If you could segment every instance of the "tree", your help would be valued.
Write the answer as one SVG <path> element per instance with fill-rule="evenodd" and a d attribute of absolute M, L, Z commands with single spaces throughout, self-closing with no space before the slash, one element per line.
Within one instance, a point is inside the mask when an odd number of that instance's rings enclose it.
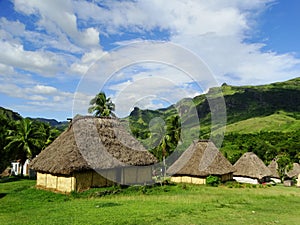
<path fill-rule="evenodd" d="M 38 154 L 43 147 L 45 142 L 45 133 L 43 128 L 36 123 L 36 124 L 32 121 L 26 118 L 16 122 L 13 130 L 9 130 L 9 133 L 7 138 L 8 144 L 3 148 L 9 152 L 12 158 L 16 159 L 20 159 L 21 164 L 23 165 L 27 158 L 31 159 L 33 155 Z M 22 174 L 23 170 L 21 173 Z"/>
<path fill-rule="evenodd" d="M 278 165 L 277 171 L 279 175 L 282 182 L 283 182 L 285 176 L 288 171 L 292 169 L 293 165 L 291 160 L 289 156 L 287 155 L 289 154 L 283 153 L 277 157 L 277 161 L 276 161 Z"/>
<path fill-rule="evenodd" d="M 8 165 L 9 167 L 9 156 L 8 152 L 4 150 L 4 148 L 6 145 L 8 141 L 7 142 L 8 130 L 10 130 L 12 125 L 11 119 L 10 121 L 7 117 L 7 116 L 1 113 L 0 114 L 0 174 Z"/>
<path fill-rule="evenodd" d="M 113 103 L 112 102 L 110 98 L 106 98 L 106 96 L 104 92 L 99 92 L 92 100 L 91 98 L 90 105 L 92 105 L 88 108 L 88 112 L 90 113 L 94 113 L 94 116 L 115 116 L 112 111 L 116 110 L 115 109 L 115 104 Z"/>
<path fill-rule="evenodd" d="M 171 116 L 167 118 L 165 127 L 157 126 L 156 129 L 153 129 L 152 136 L 154 143 L 157 143 L 157 141 L 160 141 L 159 145 L 157 145 L 153 150 L 152 148 L 152 153 L 160 160 L 165 161 L 165 158 L 169 156 L 176 148 L 181 138 L 180 136 L 181 132 L 181 127 L 180 120 L 178 115 L 174 116 Z"/>

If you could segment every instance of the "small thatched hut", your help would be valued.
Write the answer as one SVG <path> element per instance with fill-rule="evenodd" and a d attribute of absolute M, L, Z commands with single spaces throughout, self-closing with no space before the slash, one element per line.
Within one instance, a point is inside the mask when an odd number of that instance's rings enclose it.
<path fill-rule="evenodd" d="M 244 183 L 258 184 L 261 183 L 268 182 L 270 181 L 270 177 L 272 174 L 270 170 L 269 169 L 257 155 L 252 152 L 248 152 L 244 154 L 243 154 L 240 158 L 234 165 L 235 170 L 236 170 L 233 174 L 233 179 L 234 179 L 239 182 Z"/>
<path fill-rule="evenodd" d="M 276 160 L 277 159 L 273 159 L 269 165 L 268 166 L 268 167 L 271 172 L 271 174 L 270 179 L 276 183 L 281 183 L 280 177 L 278 173 L 278 164 Z"/>
<path fill-rule="evenodd" d="M 193 142 L 181 156 L 171 165 L 167 171 L 167 174 L 171 175 L 171 181 L 181 183 L 206 184 L 206 177 L 212 175 L 220 177 L 222 181 L 232 180 L 234 168 L 231 164 L 221 153 L 213 143 L 213 142 L 205 140 L 199 140 Z"/>
<path fill-rule="evenodd" d="M 300 174 L 300 164 L 298 163 L 293 163 L 293 168 L 289 171 L 286 173 L 287 177 L 291 179 L 297 179 L 299 174 Z"/>
<path fill-rule="evenodd" d="M 30 165 L 37 173 L 37 186 L 43 188 L 63 192 L 79 191 L 87 189 L 91 187 L 108 186 L 114 183 L 125 184 L 143 184 L 152 182 L 152 165 L 158 160 L 150 153 L 135 139 L 127 132 L 117 119 L 108 118 L 80 117 L 74 119 L 67 130 L 61 134 L 58 138 L 35 158 L 32 161 Z"/>

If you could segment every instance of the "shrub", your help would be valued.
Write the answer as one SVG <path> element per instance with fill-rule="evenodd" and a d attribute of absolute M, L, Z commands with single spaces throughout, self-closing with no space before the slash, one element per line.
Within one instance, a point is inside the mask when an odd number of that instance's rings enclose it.
<path fill-rule="evenodd" d="M 207 177 L 206 180 L 206 184 L 210 186 L 218 186 L 221 182 L 220 178 L 216 176 L 211 176 L 211 175 Z"/>

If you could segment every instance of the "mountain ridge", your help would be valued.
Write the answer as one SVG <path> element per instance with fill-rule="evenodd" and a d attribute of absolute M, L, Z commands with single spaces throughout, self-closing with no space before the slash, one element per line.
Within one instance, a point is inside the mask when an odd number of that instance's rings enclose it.
<path fill-rule="evenodd" d="M 247 151 L 253 151 L 259 155 L 265 162 L 269 162 L 269 159 L 285 151 L 291 151 L 291 159 L 297 160 L 297 149 L 300 149 L 300 77 L 298 77 L 287 81 L 255 86 L 232 86 L 224 83 L 221 87 L 213 87 L 205 94 L 198 95 L 191 99 L 181 99 L 179 102 L 164 109 L 152 110 L 144 110 L 135 108 L 135 112 L 130 114 L 125 120 L 129 121 L 129 127 L 133 135 L 141 141 L 146 146 L 150 146 L 152 134 L 149 126 L 152 120 L 158 117 L 165 121 L 172 116 L 181 115 L 181 123 L 187 128 L 182 135 L 188 137 L 186 143 L 177 146 L 177 149 L 184 150 L 196 139 L 210 139 L 216 142 L 220 141 L 220 148 L 224 155 L 231 159 L 232 164 L 243 153 Z M 212 115 L 208 98 L 212 101 L 223 98 L 226 106 L 226 126 L 228 129 L 224 134 L 224 140 L 217 135 L 218 127 L 212 127 L 211 120 Z M 189 114 L 193 108 L 197 111 L 197 118 Z M 273 149 L 273 153 L 268 155 L 264 152 L 268 148 Z M 243 136 L 247 136 L 253 143 L 248 142 Z M 289 137 L 293 137 L 291 141 L 288 141 Z M 269 143 L 269 139 L 274 140 Z"/>

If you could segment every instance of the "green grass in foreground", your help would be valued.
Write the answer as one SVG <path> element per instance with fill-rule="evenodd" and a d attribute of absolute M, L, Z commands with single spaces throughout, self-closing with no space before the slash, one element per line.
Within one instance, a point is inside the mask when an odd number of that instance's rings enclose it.
<path fill-rule="evenodd" d="M 243 224 L 299 224 L 300 188 L 279 186 L 267 187 L 252 186 L 241 188 L 231 188 L 225 186 L 215 187 L 184 185 L 159 186 L 150 188 L 140 187 L 132 187 L 125 189 L 107 188 L 95 189 L 79 194 L 75 193 L 68 195 L 57 194 L 41 190 L 34 189 L 35 181 L 31 180 L 19 180 L 0 184 L 0 224 L 128 224 Z M 108 193 L 116 194 L 104 195 Z"/>

